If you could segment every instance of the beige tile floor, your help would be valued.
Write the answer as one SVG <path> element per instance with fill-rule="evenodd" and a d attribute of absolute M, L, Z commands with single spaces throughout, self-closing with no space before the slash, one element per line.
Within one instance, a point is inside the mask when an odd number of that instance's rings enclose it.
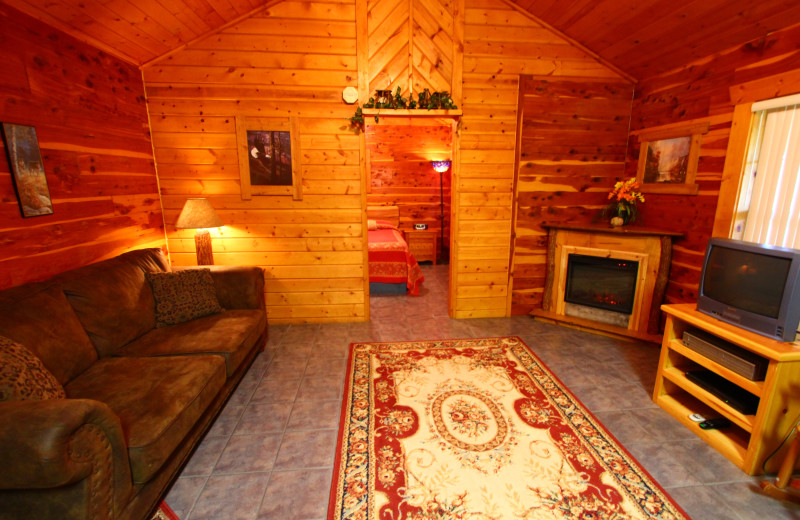
<path fill-rule="evenodd" d="M 452 320 L 446 315 L 447 266 L 422 265 L 425 281 L 420 297 L 376 296 L 371 299 L 371 323 L 271 326 L 268 348 L 256 361 L 167 496 L 167 502 L 183 520 L 262 520 L 323 519 L 326 515 L 348 346 L 352 341 L 386 341 L 519 335 L 695 520 L 763 520 L 800 519 L 800 508 L 759 495 L 757 479 L 748 477 L 650 401 L 658 357 L 658 345 L 621 341 L 534 321 L 528 317 L 494 319 Z"/>

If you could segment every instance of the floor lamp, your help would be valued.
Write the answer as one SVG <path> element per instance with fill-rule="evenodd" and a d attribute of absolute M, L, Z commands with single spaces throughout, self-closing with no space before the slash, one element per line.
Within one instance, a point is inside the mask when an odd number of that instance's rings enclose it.
<path fill-rule="evenodd" d="M 452 162 L 448 160 L 443 161 L 432 161 L 432 167 L 439 174 L 440 192 L 440 221 L 441 219 L 440 228 L 440 257 L 444 257 L 444 211 L 443 188 L 443 174 L 449 170 Z"/>
<path fill-rule="evenodd" d="M 185 203 L 176 223 L 176 229 L 196 229 L 195 238 L 197 265 L 214 265 L 210 233 L 209 234 L 208 228 L 222 227 L 223 223 L 207 199 L 203 198 L 189 198 Z"/>

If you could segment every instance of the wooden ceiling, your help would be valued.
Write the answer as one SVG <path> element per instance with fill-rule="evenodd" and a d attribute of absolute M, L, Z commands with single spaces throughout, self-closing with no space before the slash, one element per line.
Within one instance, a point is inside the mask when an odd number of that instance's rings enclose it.
<path fill-rule="evenodd" d="M 516 5 L 571 38 L 636 79 L 643 79 L 743 43 L 761 38 L 772 32 L 800 23 L 800 0 L 643 0 L 515 0 Z M 141 65 L 195 40 L 272 3 L 261 0 L 0 0 L 5 3 L 136 65 Z"/>

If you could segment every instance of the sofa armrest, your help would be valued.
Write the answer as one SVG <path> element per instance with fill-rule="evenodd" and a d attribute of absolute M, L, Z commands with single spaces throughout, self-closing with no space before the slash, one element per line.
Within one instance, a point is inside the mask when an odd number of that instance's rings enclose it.
<path fill-rule="evenodd" d="M 209 268 L 211 273 L 220 305 L 225 309 L 260 309 L 265 310 L 264 283 L 264 273 L 261 268 L 248 266 L 200 266 L 200 268 Z M 194 266 L 176 267 L 175 270 L 194 269 L 199 268 Z"/>
<path fill-rule="evenodd" d="M 127 447 L 119 419 L 105 403 L 87 399 L 56 399 L 52 400 L 0 402 L 0 469 L 0 490 L 44 489 L 59 487 L 87 479 L 87 490 L 90 495 L 90 507 L 94 509 L 120 511 L 130 497 L 132 485 Z M 2 494 L 7 498 L 12 495 Z"/>

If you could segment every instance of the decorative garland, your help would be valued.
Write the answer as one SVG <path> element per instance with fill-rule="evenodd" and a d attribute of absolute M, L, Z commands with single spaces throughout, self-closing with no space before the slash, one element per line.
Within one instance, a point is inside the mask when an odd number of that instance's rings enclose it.
<path fill-rule="evenodd" d="M 399 85 L 394 95 L 391 94 L 391 90 L 376 90 L 375 97 L 370 97 L 367 103 L 363 104 L 363 108 L 391 109 L 424 109 L 428 110 L 439 109 L 458 109 L 448 91 L 436 91 L 432 93 L 427 88 L 420 92 L 416 101 L 412 98 L 408 99 L 402 96 Z M 359 130 L 363 130 L 364 122 L 362 107 L 358 107 L 353 117 L 347 119 L 350 121 L 351 126 Z M 374 117 L 375 122 L 379 122 L 379 116 L 377 113 Z"/>

